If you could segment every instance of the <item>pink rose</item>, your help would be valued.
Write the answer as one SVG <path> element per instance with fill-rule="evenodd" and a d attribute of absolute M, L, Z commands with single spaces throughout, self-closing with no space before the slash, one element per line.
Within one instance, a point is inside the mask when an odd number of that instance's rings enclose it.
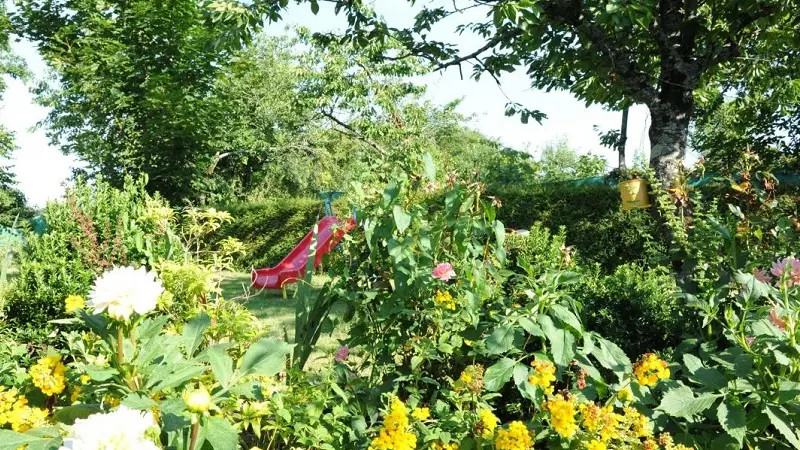
<path fill-rule="evenodd" d="M 438 263 L 432 271 L 432 277 L 440 280 L 444 282 L 448 282 L 448 281 L 456 276 L 454 269 L 450 263 Z"/>
<path fill-rule="evenodd" d="M 337 362 L 343 362 L 347 360 L 349 356 L 349 348 L 347 345 L 340 347 L 336 352 L 334 356 L 334 360 Z"/>

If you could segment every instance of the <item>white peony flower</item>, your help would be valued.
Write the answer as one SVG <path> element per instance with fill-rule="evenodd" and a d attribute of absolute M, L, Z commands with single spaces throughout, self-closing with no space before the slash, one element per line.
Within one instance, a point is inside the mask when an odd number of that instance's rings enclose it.
<path fill-rule="evenodd" d="M 63 445 L 59 450 L 159 450 L 155 443 L 144 436 L 148 430 L 157 426 L 151 413 L 130 409 L 121 405 L 115 412 L 94 414 L 85 419 L 77 419 L 69 434 L 65 439 Z"/>
<path fill-rule="evenodd" d="M 162 283 L 156 277 L 155 272 L 148 272 L 143 266 L 136 270 L 132 267 L 115 267 L 97 279 L 89 295 L 87 306 L 94 309 L 94 313 L 98 314 L 104 311 L 111 317 L 118 320 L 128 320 L 134 311 L 141 315 L 156 309 L 158 297 L 163 293 Z"/>

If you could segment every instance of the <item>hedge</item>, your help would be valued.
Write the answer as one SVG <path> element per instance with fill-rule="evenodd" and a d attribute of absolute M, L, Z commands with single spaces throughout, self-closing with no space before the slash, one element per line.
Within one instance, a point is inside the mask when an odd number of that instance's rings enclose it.
<path fill-rule="evenodd" d="M 649 265 L 658 263 L 665 256 L 665 250 L 658 238 L 657 224 L 647 210 L 621 211 L 619 190 L 615 187 L 601 185 L 577 187 L 566 184 L 550 184 L 520 189 L 494 190 L 491 194 L 499 198 L 503 205 L 498 211 L 498 217 L 507 227 L 526 230 L 538 221 L 556 235 L 562 226 L 566 228 L 566 244 L 574 247 L 584 263 L 599 263 L 604 271 L 611 273 L 617 267 L 625 263 L 638 262 Z"/>
<path fill-rule="evenodd" d="M 311 229 L 316 222 L 322 215 L 323 203 L 319 200 L 304 198 L 282 198 L 280 199 L 271 199 L 255 203 L 246 203 L 223 205 L 218 208 L 229 212 L 234 218 L 233 223 L 222 228 L 219 233 L 220 237 L 234 237 L 242 241 L 245 247 L 245 254 L 235 260 L 237 268 L 244 269 L 270 267 L 281 261 Z"/>

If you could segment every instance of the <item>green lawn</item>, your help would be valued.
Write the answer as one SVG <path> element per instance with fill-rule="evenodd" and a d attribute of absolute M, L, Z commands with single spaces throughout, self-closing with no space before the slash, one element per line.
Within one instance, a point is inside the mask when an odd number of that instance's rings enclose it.
<path fill-rule="evenodd" d="M 250 273 L 223 273 L 223 280 L 221 284 L 223 295 L 226 299 L 237 300 L 246 306 L 250 311 L 267 325 L 268 333 L 271 337 L 282 338 L 287 334 L 291 343 L 294 337 L 295 309 L 295 298 L 296 286 L 292 285 L 287 288 L 285 293 L 279 290 L 257 290 L 250 287 Z M 317 344 L 317 348 L 309 362 L 310 366 L 321 363 L 323 359 L 330 358 L 339 346 L 339 341 L 347 337 L 346 329 L 338 327 L 332 333 L 324 331 Z M 318 288 L 328 279 L 324 276 L 314 276 L 312 282 L 315 287 L 314 292 L 318 292 Z M 333 310 L 334 315 L 342 314 L 342 308 Z"/>

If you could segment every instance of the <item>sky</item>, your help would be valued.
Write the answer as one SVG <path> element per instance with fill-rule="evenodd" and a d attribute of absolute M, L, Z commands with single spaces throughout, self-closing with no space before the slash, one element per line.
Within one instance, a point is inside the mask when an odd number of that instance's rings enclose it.
<path fill-rule="evenodd" d="M 587 106 L 567 92 L 545 92 L 530 88 L 524 69 L 501 77 L 500 88 L 490 76 L 477 81 L 468 78 L 472 68 L 466 65 L 462 68 L 466 78 L 462 80 L 456 67 L 422 77 L 420 82 L 427 85 L 427 98 L 435 103 L 444 104 L 460 98 L 459 112 L 472 117 L 469 126 L 514 148 L 534 153 L 547 143 L 565 139 L 580 153 L 594 153 L 606 157 L 611 168 L 616 166 L 617 154 L 600 146 L 595 125 L 604 130 L 620 128 L 620 112 L 605 111 L 601 106 Z M 0 122 L 16 134 L 17 149 L 12 155 L 10 164 L 22 191 L 33 206 L 43 206 L 47 200 L 59 198 L 63 192 L 63 184 L 80 162 L 49 145 L 45 129 L 36 125 L 46 117 L 47 109 L 36 104 L 28 86 L 17 80 L 10 80 L 0 108 Z M 284 21 L 267 27 L 266 34 L 285 34 L 287 26 L 305 26 L 314 31 L 340 31 L 346 24 L 343 17 L 334 15 L 331 5 L 322 3 L 320 12 L 314 16 L 307 5 L 292 5 L 284 16 Z M 456 35 L 454 29 L 457 23 L 483 19 L 486 12 L 475 9 L 450 19 L 432 30 L 431 38 L 458 43 L 460 51 L 467 53 L 486 43 L 482 38 L 472 35 Z M 647 132 L 649 119 L 646 107 L 637 104 L 630 111 L 626 152 L 629 165 L 637 149 L 647 154 L 649 147 Z M 415 12 L 404 0 L 381 0 L 374 3 L 377 12 L 387 18 L 392 26 L 410 25 Z M 47 69 L 33 44 L 22 41 L 13 44 L 15 53 L 23 57 L 35 78 L 43 77 Z M 531 109 L 537 109 L 548 115 L 541 125 L 532 121 L 523 125 L 517 117 L 505 117 L 504 110 L 509 98 Z"/>

